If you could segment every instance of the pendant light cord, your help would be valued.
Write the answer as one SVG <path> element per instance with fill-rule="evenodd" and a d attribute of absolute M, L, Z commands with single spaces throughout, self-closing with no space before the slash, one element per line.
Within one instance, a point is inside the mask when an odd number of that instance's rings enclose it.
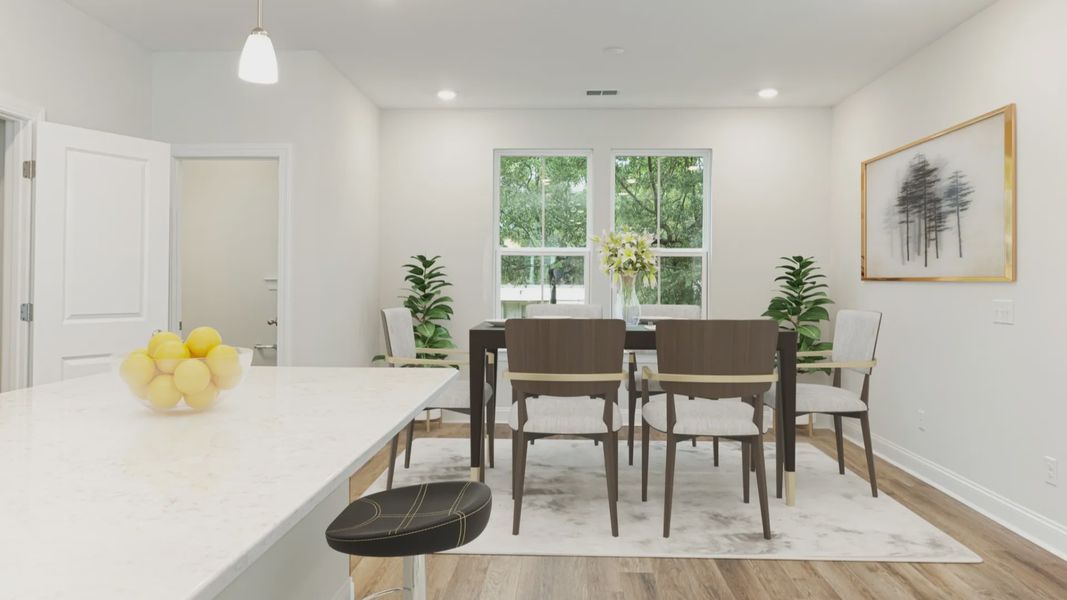
<path fill-rule="evenodd" d="M 262 29 L 263 19 L 263 0 L 258 0 L 257 23 L 257 28 Z"/>

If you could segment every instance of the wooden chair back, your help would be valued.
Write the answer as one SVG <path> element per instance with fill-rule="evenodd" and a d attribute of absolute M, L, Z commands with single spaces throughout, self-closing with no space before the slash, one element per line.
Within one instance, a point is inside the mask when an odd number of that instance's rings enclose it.
<path fill-rule="evenodd" d="M 678 375 L 717 376 L 764 376 L 774 373 L 778 333 L 778 326 L 772 319 L 755 320 L 671 320 L 658 322 L 656 329 L 658 371 L 661 376 Z M 750 397 L 762 394 L 771 388 L 771 381 L 721 383 L 674 381 L 664 379 L 660 382 L 665 391 L 672 394 L 715 399 L 719 398 Z"/>
<path fill-rule="evenodd" d="M 618 389 L 622 373 L 620 361 L 625 343 L 625 323 L 621 320 L 591 319 L 509 319 L 504 326 L 512 388 L 524 396 L 550 395 L 555 396 L 604 396 Z M 535 380 L 537 375 L 570 376 L 572 380 Z M 534 379 L 522 379 L 523 374 L 535 375 Z M 608 379 L 608 375 L 614 375 L 614 380 Z"/>

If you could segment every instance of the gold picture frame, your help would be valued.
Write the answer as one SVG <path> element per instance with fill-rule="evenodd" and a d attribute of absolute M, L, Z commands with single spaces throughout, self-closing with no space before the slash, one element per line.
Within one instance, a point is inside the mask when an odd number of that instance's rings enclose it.
<path fill-rule="evenodd" d="M 1010 104 L 862 162 L 861 173 L 861 279 L 867 281 L 999 282 L 1014 282 L 1017 276 L 1016 261 L 1017 244 L 1016 221 L 1016 105 Z M 874 177 L 871 170 L 889 161 L 896 161 L 883 169 L 900 168 L 901 153 L 933 143 L 945 145 L 943 138 L 981 124 L 985 125 L 992 119 L 1003 119 L 1003 207 L 985 207 L 985 213 L 1003 220 L 1003 248 L 999 244 L 1000 230 L 998 221 L 993 221 L 987 238 L 989 247 L 983 250 L 998 264 L 1003 256 L 1003 272 L 993 269 L 988 273 L 972 273 L 956 275 L 942 273 L 928 276 L 911 274 L 917 267 L 911 264 L 911 245 L 916 243 L 916 259 L 921 255 L 926 262 L 930 257 L 928 216 L 917 217 L 915 239 L 908 237 L 906 241 L 890 240 L 883 231 L 882 236 L 901 256 L 893 258 L 903 263 L 899 270 L 910 274 L 891 273 L 884 265 L 890 261 L 880 255 L 878 264 L 883 267 L 872 273 L 870 248 L 872 217 L 869 194 Z M 960 213 L 958 208 L 955 213 L 960 260 L 964 257 L 963 228 L 960 222 Z M 951 220 L 942 216 L 935 216 L 934 236 L 951 228 Z M 904 207 L 903 218 L 894 213 L 893 217 L 906 219 L 895 223 L 897 227 L 904 225 L 910 230 L 912 223 L 911 208 Z M 884 202 L 887 191 L 885 181 L 879 181 L 878 186 L 883 201 L 882 205 L 889 213 L 894 207 Z M 921 248 L 919 240 L 920 230 L 927 248 Z M 999 166 L 999 152 L 995 157 L 990 153 L 987 160 L 995 159 Z M 941 241 L 938 237 L 937 253 L 940 260 Z M 925 155 L 919 152 L 913 156 L 926 161 Z M 959 198 L 959 179 L 956 179 L 956 198 Z M 994 194 L 999 190 L 989 186 L 990 192 L 986 196 Z M 884 172 L 876 177 L 883 179 L 889 178 Z M 902 186 L 897 198 L 906 194 Z M 918 220 L 923 220 L 923 227 L 919 225 Z M 994 239 L 998 245 L 993 248 Z"/>

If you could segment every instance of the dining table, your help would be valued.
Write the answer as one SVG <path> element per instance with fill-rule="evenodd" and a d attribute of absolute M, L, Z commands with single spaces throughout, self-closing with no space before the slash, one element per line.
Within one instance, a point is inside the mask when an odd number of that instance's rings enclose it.
<path fill-rule="evenodd" d="M 784 467 L 784 493 L 786 505 L 794 507 L 796 500 L 795 458 L 796 428 L 796 392 L 797 332 L 780 328 L 777 343 L 779 378 L 777 392 L 765 397 L 765 402 L 781 414 L 775 414 L 776 426 L 781 427 L 780 437 L 783 447 L 775 449 L 782 452 Z M 483 383 L 486 379 L 486 367 L 496 370 L 497 360 L 489 361 L 475 359 L 470 361 L 470 411 L 471 479 L 484 481 L 484 458 L 483 454 L 484 416 Z M 486 353 L 493 354 L 506 347 L 505 330 L 502 321 L 483 321 L 469 329 L 469 349 L 471 357 L 483 357 Z M 654 324 L 627 325 L 625 337 L 625 350 L 656 350 L 656 330 Z M 780 499 L 783 494 L 783 485 L 778 485 L 777 495 Z M 490 381 L 496 381 L 495 372 L 490 375 Z"/>

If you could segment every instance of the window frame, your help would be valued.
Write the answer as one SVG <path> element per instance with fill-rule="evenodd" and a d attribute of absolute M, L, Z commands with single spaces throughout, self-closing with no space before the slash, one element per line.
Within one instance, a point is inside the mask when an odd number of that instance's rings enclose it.
<path fill-rule="evenodd" d="M 688 157 L 700 157 L 704 160 L 703 183 L 702 248 L 654 248 L 653 253 L 658 257 L 694 257 L 701 258 L 701 299 L 700 304 L 703 317 L 707 318 L 711 313 L 710 306 L 710 298 L 707 285 L 711 258 L 712 221 L 711 217 L 712 199 L 711 177 L 712 165 L 712 151 L 708 149 L 643 149 L 621 148 L 611 150 L 610 161 L 609 194 L 610 208 L 610 228 L 614 231 L 616 222 L 616 161 L 619 156 Z M 612 304 L 616 301 L 615 294 L 611 294 Z"/>
<path fill-rule="evenodd" d="M 591 290 L 591 258 L 593 250 L 590 241 L 593 232 L 594 206 L 593 149 L 495 149 L 493 155 L 493 195 L 492 218 L 493 269 L 492 278 L 493 302 L 493 315 L 496 319 L 502 316 L 501 297 L 500 299 L 502 262 L 504 256 L 577 256 L 583 258 L 583 283 L 587 303 L 589 301 Z M 555 247 L 540 247 L 506 248 L 502 247 L 500 237 L 500 212 L 501 204 L 500 191 L 501 159 L 509 156 L 532 157 L 584 157 L 586 161 L 586 233 L 584 246 L 567 248 Z"/>

